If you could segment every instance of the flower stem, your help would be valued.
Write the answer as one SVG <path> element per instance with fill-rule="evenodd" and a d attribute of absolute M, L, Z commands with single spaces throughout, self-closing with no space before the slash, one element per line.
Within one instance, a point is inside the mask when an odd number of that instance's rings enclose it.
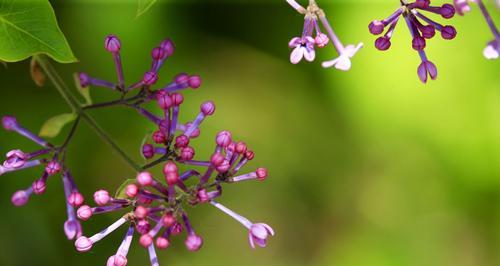
<path fill-rule="evenodd" d="M 42 55 L 35 55 L 34 58 L 40 65 L 46 74 L 62 97 L 70 107 L 72 111 L 78 114 L 95 132 L 101 139 L 105 142 L 132 168 L 136 171 L 140 171 L 141 167 L 130 158 L 111 138 L 95 121 L 91 116 L 87 114 L 78 101 L 70 91 L 68 86 L 64 82 L 55 70 L 48 60 L 46 56 Z"/>

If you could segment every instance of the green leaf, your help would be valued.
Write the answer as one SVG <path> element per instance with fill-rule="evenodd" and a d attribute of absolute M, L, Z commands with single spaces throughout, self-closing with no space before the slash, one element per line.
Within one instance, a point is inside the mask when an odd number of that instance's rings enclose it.
<path fill-rule="evenodd" d="M 138 0 L 138 7 L 137 11 L 136 18 L 142 15 L 148 11 L 157 1 L 158 0 Z"/>
<path fill-rule="evenodd" d="M 74 73 L 74 79 L 77 90 L 84 98 L 86 102 L 85 106 L 86 105 L 90 105 L 92 104 L 92 100 L 90 94 L 90 88 L 89 86 L 85 87 L 82 87 L 79 80 L 78 73 Z"/>
<path fill-rule="evenodd" d="M 77 116 L 75 113 L 70 113 L 66 114 L 62 114 L 51 118 L 45 122 L 40 131 L 39 135 L 42 137 L 47 137 L 51 138 L 57 136 L 65 125 L 75 120 Z"/>
<path fill-rule="evenodd" d="M 115 194 L 115 199 L 125 199 L 127 198 L 126 191 L 126 187 L 131 184 L 135 184 L 136 183 L 136 179 L 126 179 L 120 186 L 117 190 Z"/>
<path fill-rule="evenodd" d="M 8 62 L 14 62 L 23 60 L 33 55 L 41 53 L 47 54 L 55 60 L 61 63 L 69 63 L 77 61 L 57 23 L 54 12 L 48 0 L 0 0 L 0 60 Z"/>

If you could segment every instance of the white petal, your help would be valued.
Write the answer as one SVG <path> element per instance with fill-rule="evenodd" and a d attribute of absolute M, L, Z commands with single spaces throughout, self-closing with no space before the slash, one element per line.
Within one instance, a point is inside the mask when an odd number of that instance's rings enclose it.
<path fill-rule="evenodd" d="M 345 56 L 340 56 L 338 61 L 335 65 L 336 68 L 340 70 L 346 71 L 350 69 L 351 67 L 351 62 L 349 57 Z"/>
<path fill-rule="evenodd" d="M 328 68 L 333 66 L 338 62 L 339 58 L 335 58 L 335 59 L 329 61 L 325 61 L 322 63 L 322 67 L 324 68 Z"/>
<path fill-rule="evenodd" d="M 315 50 L 313 49 L 309 50 L 304 47 L 303 47 L 304 49 L 304 53 L 303 51 L 304 57 L 305 59 L 310 62 L 314 61 L 315 57 Z"/>
<path fill-rule="evenodd" d="M 363 43 L 360 43 L 356 46 L 352 45 L 347 45 L 344 50 L 343 53 L 344 54 L 348 56 L 348 57 L 352 57 L 363 47 Z"/>
<path fill-rule="evenodd" d="M 488 45 L 483 51 L 483 54 L 486 59 L 497 59 L 499 57 L 499 53 L 492 45 Z"/>
<path fill-rule="evenodd" d="M 290 57 L 290 61 L 292 64 L 296 64 L 300 62 L 301 61 L 303 56 L 304 56 L 304 52 L 305 48 L 300 46 L 298 46 L 291 52 Z"/>

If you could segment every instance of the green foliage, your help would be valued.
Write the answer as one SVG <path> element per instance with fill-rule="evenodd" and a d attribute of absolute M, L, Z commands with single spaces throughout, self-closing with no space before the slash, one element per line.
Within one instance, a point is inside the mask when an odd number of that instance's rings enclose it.
<path fill-rule="evenodd" d="M 49 138 L 57 136 L 65 125 L 75 120 L 77 116 L 75 113 L 69 113 L 65 114 L 61 114 L 53 117 L 46 121 L 42 127 L 39 134 L 42 137 L 49 137 Z"/>
<path fill-rule="evenodd" d="M 28 0 L 24 1 L 4 0 L 0 0 L 0 59 L 7 62 L 14 62 L 23 60 L 33 55 L 41 53 L 47 54 L 55 60 L 61 63 L 69 63 L 77 61 L 63 34 L 58 26 L 54 12 L 48 0 Z"/>
<path fill-rule="evenodd" d="M 75 85 L 77 89 L 77 90 L 82 96 L 85 100 L 86 101 L 86 105 L 90 105 L 92 104 L 92 100 L 90 94 L 90 87 L 82 87 L 79 81 L 78 73 L 75 73 L 74 76 Z"/>

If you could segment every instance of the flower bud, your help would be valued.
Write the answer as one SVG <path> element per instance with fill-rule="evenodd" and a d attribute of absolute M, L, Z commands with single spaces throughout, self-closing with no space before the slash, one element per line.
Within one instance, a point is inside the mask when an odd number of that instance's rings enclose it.
<path fill-rule="evenodd" d="M 203 243 L 203 239 L 201 237 L 194 234 L 189 234 L 185 241 L 186 248 L 190 251 L 198 251 L 201 247 Z"/>
<path fill-rule="evenodd" d="M 374 35 L 378 35 L 382 33 L 385 27 L 383 23 L 382 22 L 377 20 L 373 20 L 369 25 L 369 31 Z"/>
<path fill-rule="evenodd" d="M 216 140 L 217 145 L 223 147 L 227 147 L 232 142 L 231 137 L 231 133 L 228 131 L 222 131 L 217 135 Z"/>
<path fill-rule="evenodd" d="M 134 209 L 134 214 L 136 218 L 141 219 L 145 219 L 148 214 L 148 209 L 143 206 L 137 206 L 135 210 Z"/>
<path fill-rule="evenodd" d="M 142 82 L 143 82 L 143 84 L 150 86 L 154 84 L 155 84 L 158 79 L 158 77 L 156 73 L 152 71 L 149 71 L 144 74 Z"/>
<path fill-rule="evenodd" d="M 200 87 L 202 82 L 201 77 L 197 75 L 192 75 L 194 76 L 190 76 L 188 80 L 189 87 L 196 89 Z"/>
<path fill-rule="evenodd" d="M 76 249 L 80 252 L 87 252 L 92 248 L 93 244 L 93 242 L 88 238 L 84 236 L 80 236 L 75 242 L 75 245 Z"/>
<path fill-rule="evenodd" d="M 45 170 L 49 175 L 53 175 L 57 173 L 61 170 L 61 168 L 60 164 L 56 161 L 50 161 L 47 165 L 45 169 Z"/>
<path fill-rule="evenodd" d="M 90 218 L 93 214 L 91 207 L 87 205 L 82 205 L 77 211 L 77 215 L 79 219 L 86 221 L 86 220 L 90 219 Z"/>
<path fill-rule="evenodd" d="M 148 234 L 144 234 L 140 237 L 140 241 L 139 241 L 141 245 L 145 248 L 149 247 L 153 242 L 153 238 Z"/>
<path fill-rule="evenodd" d="M 151 55 L 154 60 L 160 60 L 165 58 L 166 56 L 166 52 L 163 48 L 159 47 L 157 47 L 152 50 Z"/>
<path fill-rule="evenodd" d="M 9 130 L 14 130 L 18 125 L 16 118 L 12 116 L 4 116 L 2 119 L 2 124 L 4 128 L 4 129 Z"/>
<path fill-rule="evenodd" d="M 247 147 L 245 143 L 241 141 L 236 144 L 235 151 L 238 153 L 243 154 L 247 151 Z"/>
<path fill-rule="evenodd" d="M 149 186 L 153 183 L 153 179 L 152 175 L 148 172 L 140 172 L 137 176 L 136 178 L 138 183 L 142 186 Z"/>
<path fill-rule="evenodd" d="M 150 228 L 150 224 L 147 220 L 143 219 L 142 219 L 136 224 L 136 228 L 138 232 L 138 233 L 143 234 L 147 234 L 149 232 Z"/>
<path fill-rule="evenodd" d="M 23 190 L 20 190 L 16 192 L 12 195 L 11 201 L 13 205 L 19 207 L 24 205 L 28 202 L 29 198 L 30 195 Z"/>
<path fill-rule="evenodd" d="M 69 196 L 67 200 L 69 204 L 73 206 L 73 207 L 77 207 L 81 205 L 83 203 L 84 199 L 82 195 L 78 192 L 72 192 Z"/>
<path fill-rule="evenodd" d="M 154 152 L 154 146 L 150 144 L 144 144 L 142 148 L 142 154 L 146 159 L 150 159 L 150 158 L 154 157 L 155 153 Z"/>
<path fill-rule="evenodd" d="M 443 4 L 440 9 L 440 13 L 443 18 L 448 19 L 453 17 L 455 13 L 455 8 L 450 4 Z"/>
<path fill-rule="evenodd" d="M 176 137 L 175 142 L 175 148 L 182 148 L 187 147 L 187 146 L 189 143 L 189 138 L 187 136 L 183 135 L 180 135 Z"/>
<path fill-rule="evenodd" d="M 105 48 L 108 52 L 115 53 L 120 51 L 121 45 L 120 41 L 117 36 L 110 34 L 112 35 L 108 35 L 105 40 Z"/>
<path fill-rule="evenodd" d="M 164 215 L 162 219 L 163 226 L 167 228 L 172 226 L 176 223 L 176 219 L 175 218 L 171 213 L 168 213 Z"/>
<path fill-rule="evenodd" d="M 39 180 L 34 181 L 32 185 L 33 193 L 39 195 L 44 193 L 46 189 L 46 181 L 42 179 L 37 179 Z"/>
<path fill-rule="evenodd" d="M 172 93 L 170 97 L 171 97 L 172 101 L 174 106 L 178 106 L 183 103 L 184 98 L 183 98 L 182 94 L 176 93 Z"/>
<path fill-rule="evenodd" d="M 163 91 L 160 91 L 156 96 L 159 107 L 165 110 L 170 108 L 173 104 L 173 102 L 169 94 Z"/>
<path fill-rule="evenodd" d="M 108 204 L 111 199 L 111 198 L 108 191 L 104 190 L 99 190 L 95 192 L 93 196 L 94 198 L 95 203 L 100 206 L 102 206 Z"/>
<path fill-rule="evenodd" d="M 153 133 L 153 139 L 155 143 L 160 144 L 164 144 L 166 142 L 167 138 L 165 134 L 161 131 L 158 130 Z"/>
<path fill-rule="evenodd" d="M 193 148 L 191 147 L 186 147 L 181 150 L 181 155 L 180 155 L 182 160 L 187 161 L 192 160 L 195 154 L 195 152 Z"/>
<path fill-rule="evenodd" d="M 166 238 L 162 237 L 158 237 L 156 240 L 156 246 L 160 249 L 165 249 L 169 247 L 170 243 L 170 241 Z"/>
<path fill-rule="evenodd" d="M 174 43 L 169 39 L 165 39 L 161 44 L 160 47 L 163 48 L 167 56 L 169 56 L 173 54 L 175 49 Z"/>
<path fill-rule="evenodd" d="M 134 184 L 130 184 L 129 186 L 128 184 L 125 190 L 125 194 L 130 198 L 135 198 L 137 195 L 139 191 L 139 190 L 138 186 Z"/>
<path fill-rule="evenodd" d="M 390 48 L 391 44 L 390 38 L 386 37 L 387 36 L 384 36 L 377 38 L 375 42 L 375 46 L 378 50 L 383 51 L 388 50 Z"/>
<path fill-rule="evenodd" d="M 207 101 L 202 104 L 200 108 L 201 112 L 206 116 L 212 115 L 215 111 L 215 104 L 211 101 Z"/>
<path fill-rule="evenodd" d="M 211 160 L 210 161 L 212 165 L 217 166 L 218 166 L 223 163 L 223 162 L 225 158 L 224 157 L 221 153 L 215 153 L 211 156 Z"/>
<path fill-rule="evenodd" d="M 267 169 L 265 168 L 258 168 L 256 171 L 256 173 L 258 180 L 262 181 L 265 180 L 268 174 Z"/>

